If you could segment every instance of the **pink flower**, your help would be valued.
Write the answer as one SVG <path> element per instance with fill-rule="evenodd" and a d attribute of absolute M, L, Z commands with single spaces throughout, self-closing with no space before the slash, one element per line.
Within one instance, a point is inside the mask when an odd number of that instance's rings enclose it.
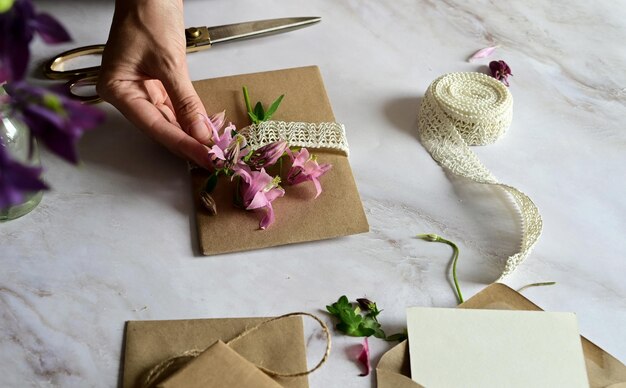
<path fill-rule="evenodd" d="M 209 117 L 202 115 L 205 119 L 207 122 L 207 124 L 212 131 L 214 137 L 219 137 L 218 135 L 218 131 L 224 126 L 225 122 L 225 111 L 223 111 L 218 113 L 214 114 Z"/>
<path fill-rule="evenodd" d="M 492 55 L 494 51 L 499 47 L 497 46 L 490 46 L 492 47 L 487 47 L 479 50 L 474 53 L 468 60 L 470 62 L 474 61 L 474 60 L 488 57 Z"/>
<path fill-rule="evenodd" d="M 287 175 L 287 184 L 294 185 L 307 181 L 312 181 L 314 184 L 317 192 L 315 198 L 319 196 L 322 190 L 319 178 L 329 170 L 332 166 L 329 164 L 318 164 L 315 155 L 311 156 L 306 148 L 303 148 L 299 151 L 294 152 L 288 149 L 287 148 L 287 153 L 292 161 L 292 165 Z"/>
<path fill-rule="evenodd" d="M 210 117 L 204 116 L 207 126 L 211 129 L 213 144 L 208 153 L 211 161 L 215 169 L 231 169 L 240 162 L 242 157 L 248 153 L 246 138 L 238 134 L 233 137 L 236 127 L 231 123 L 223 129 L 220 135 L 219 130 L 224 126 L 225 120 L 225 112 L 221 112 Z"/>
<path fill-rule="evenodd" d="M 279 185 L 280 181 L 280 177 L 271 177 L 263 168 L 259 171 L 252 171 L 246 164 L 235 165 L 235 175 L 241 177 L 240 190 L 240 194 L 243 207 L 247 210 L 252 210 L 265 209 L 265 215 L 261 220 L 259 225 L 261 229 L 265 229 L 273 223 L 275 218 L 272 203 L 275 199 L 283 196 L 285 192 Z"/>
<path fill-rule="evenodd" d="M 278 160 L 284 153 L 288 145 L 286 141 L 278 141 L 266 145 L 257 149 L 258 150 L 253 151 L 247 163 L 249 165 L 254 169 L 259 170 L 262 168 L 266 168 L 275 164 Z"/>

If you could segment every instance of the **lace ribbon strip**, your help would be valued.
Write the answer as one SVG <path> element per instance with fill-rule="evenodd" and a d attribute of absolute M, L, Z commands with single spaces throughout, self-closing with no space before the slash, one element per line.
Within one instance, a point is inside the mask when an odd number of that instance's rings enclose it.
<path fill-rule="evenodd" d="M 519 252 L 507 258 L 505 267 L 498 281 L 511 274 L 529 254 L 541 235 L 543 223 L 539 210 L 528 196 L 514 187 L 498 181 L 471 150 L 468 145 L 484 145 L 492 143 L 505 133 L 511 122 L 513 101 L 511 94 L 502 83 L 493 78 L 481 73 L 467 72 L 446 74 L 436 79 L 428 88 L 422 103 L 418 119 L 419 136 L 423 145 L 440 165 L 454 174 L 482 184 L 499 186 L 511 195 L 520 210 L 523 234 Z"/>
<path fill-rule="evenodd" d="M 246 137 L 248 145 L 254 150 L 261 147 L 276 141 L 287 141 L 289 146 L 296 147 L 319 148 L 336 150 L 343 152 L 347 157 L 349 154 L 349 148 L 345 133 L 345 125 L 333 122 L 314 123 L 296 122 L 272 121 L 265 121 L 258 125 L 250 125 L 239 132 Z"/>

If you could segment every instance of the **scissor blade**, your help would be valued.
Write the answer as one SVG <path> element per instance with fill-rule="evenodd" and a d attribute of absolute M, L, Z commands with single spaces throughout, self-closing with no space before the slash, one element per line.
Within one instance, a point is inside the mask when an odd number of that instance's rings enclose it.
<path fill-rule="evenodd" d="M 254 21 L 213 27 L 208 27 L 211 44 L 215 44 L 222 43 L 249 38 L 263 36 L 290 31 L 295 29 L 302 28 L 321 21 L 321 17 L 301 17 L 297 18 L 284 18 Z"/>

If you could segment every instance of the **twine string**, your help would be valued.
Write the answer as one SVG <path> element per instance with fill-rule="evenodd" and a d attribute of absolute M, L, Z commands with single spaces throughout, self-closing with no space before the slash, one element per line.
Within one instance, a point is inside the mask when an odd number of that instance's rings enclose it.
<path fill-rule="evenodd" d="M 259 365 L 254 365 L 269 376 L 287 378 L 298 377 L 308 375 L 319 369 L 328 359 L 331 349 L 332 344 L 330 332 L 326 324 L 319 318 L 316 315 L 305 312 L 293 312 L 268 319 L 250 328 L 243 331 L 225 343 L 229 346 L 257 330 L 263 326 L 273 322 L 295 316 L 306 316 L 311 318 L 317 322 L 321 327 L 326 339 L 326 348 L 323 356 L 317 364 L 313 367 L 304 371 L 292 373 L 284 373 L 272 370 Z M 164 374 L 168 370 L 174 365 L 181 365 L 188 362 L 197 357 L 207 349 L 191 349 L 165 360 L 158 364 L 149 371 L 144 381 L 144 387 L 153 387 L 155 384 Z"/>

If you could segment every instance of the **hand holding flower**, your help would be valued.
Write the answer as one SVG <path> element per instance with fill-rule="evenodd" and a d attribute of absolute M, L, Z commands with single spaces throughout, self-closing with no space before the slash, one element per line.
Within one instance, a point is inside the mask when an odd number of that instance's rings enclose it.
<path fill-rule="evenodd" d="M 205 145 L 211 140 L 211 133 L 203 118 L 206 114 L 204 107 L 192 85 L 187 67 L 182 0 L 117 0 L 110 33 L 102 59 L 102 69 L 97 87 L 98 94 L 113 105 L 138 128 L 173 152 L 206 168 L 210 167 Z"/>

